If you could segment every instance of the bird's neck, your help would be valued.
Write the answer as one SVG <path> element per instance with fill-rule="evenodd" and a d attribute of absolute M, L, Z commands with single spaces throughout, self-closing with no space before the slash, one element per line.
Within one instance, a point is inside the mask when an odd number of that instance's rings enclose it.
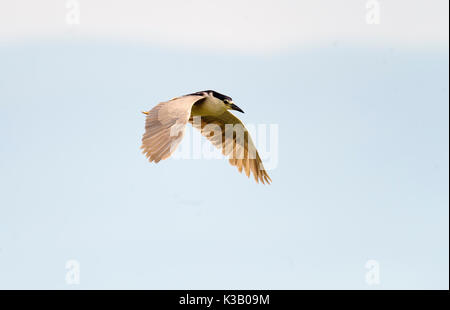
<path fill-rule="evenodd" d="M 222 114 L 226 111 L 226 107 L 224 103 L 220 100 L 216 98 L 212 97 L 206 97 L 206 98 L 197 103 L 192 107 L 191 116 L 206 116 L 208 115 L 213 116 L 217 116 Z"/>

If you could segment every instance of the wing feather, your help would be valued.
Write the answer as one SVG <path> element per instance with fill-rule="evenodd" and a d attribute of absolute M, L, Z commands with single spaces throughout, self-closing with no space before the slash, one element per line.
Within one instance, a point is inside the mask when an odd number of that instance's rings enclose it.
<path fill-rule="evenodd" d="M 184 135 L 185 127 L 190 117 L 193 104 L 205 97 L 198 95 L 187 95 L 189 96 L 178 97 L 166 102 L 162 102 L 149 111 L 146 118 L 145 131 L 143 136 L 141 149 L 150 162 L 154 161 L 156 163 L 169 157 L 175 150 L 181 141 Z"/>
<path fill-rule="evenodd" d="M 270 184 L 271 180 L 264 168 L 262 161 L 250 136 L 248 131 L 240 120 L 230 112 L 227 111 L 219 116 L 205 116 L 201 117 L 201 127 L 196 126 L 194 119 L 190 117 L 189 121 L 193 123 L 194 127 L 200 130 L 203 136 L 205 136 L 217 148 L 222 150 L 222 154 L 229 157 L 229 162 L 232 166 L 236 166 L 239 172 L 245 171 L 248 178 L 252 174 L 254 175 L 255 181 Z M 215 124 L 220 126 L 222 134 L 221 138 L 217 140 L 217 136 L 211 136 L 206 127 L 209 124 Z M 237 134 L 226 133 L 228 124 L 235 126 L 242 126 L 243 132 L 243 137 L 237 137 Z"/>

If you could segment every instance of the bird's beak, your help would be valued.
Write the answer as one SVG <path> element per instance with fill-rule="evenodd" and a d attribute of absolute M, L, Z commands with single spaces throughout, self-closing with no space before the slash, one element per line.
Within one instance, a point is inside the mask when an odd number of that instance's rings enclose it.
<path fill-rule="evenodd" d="M 232 110 L 234 110 L 238 111 L 242 113 L 246 113 L 236 105 L 233 103 L 232 103 L 229 105 Z"/>

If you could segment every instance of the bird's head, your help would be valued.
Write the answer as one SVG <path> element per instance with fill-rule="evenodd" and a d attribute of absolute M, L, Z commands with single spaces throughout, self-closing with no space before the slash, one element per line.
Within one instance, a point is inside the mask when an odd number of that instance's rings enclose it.
<path fill-rule="evenodd" d="M 204 90 L 206 91 L 202 91 L 190 94 L 191 95 L 208 95 L 213 97 L 222 101 L 227 109 L 228 110 L 233 110 L 238 111 L 242 113 L 244 113 L 244 111 L 234 104 L 232 98 L 226 95 L 225 95 L 213 90 Z"/>
<path fill-rule="evenodd" d="M 245 112 L 241 109 L 236 105 L 235 105 L 231 99 L 226 98 L 226 99 L 223 100 L 223 101 L 225 105 L 228 110 L 233 110 L 238 111 L 242 113 L 244 113 Z"/>

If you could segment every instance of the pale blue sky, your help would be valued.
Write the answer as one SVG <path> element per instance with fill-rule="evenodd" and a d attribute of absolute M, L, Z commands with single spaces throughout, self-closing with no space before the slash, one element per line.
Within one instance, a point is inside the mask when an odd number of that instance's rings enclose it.
<path fill-rule="evenodd" d="M 354 40 L 333 40 L 305 48 L 296 47 L 271 54 L 205 51 L 110 39 L 88 39 L 71 35 L 58 39 L 33 39 L 0 44 L 0 288 L 71 288 L 225 289 L 449 289 L 449 136 L 448 42 L 412 46 L 379 42 L 373 45 Z M 157 165 L 149 164 L 139 150 L 144 121 L 140 112 L 175 96 L 204 89 L 214 89 L 230 96 L 247 113 L 239 116 L 245 122 L 279 125 L 279 165 L 270 174 L 273 180 L 272 186 L 257 185 L 220 160 L 167 160 Z M 81 283 L 77 286 L 67 286 L 65 264 L 71 258 L 81 263 Z M 365 262 L 371 259 L 380 262 L 380 286 L 370 286 L 365 283 Z"/>

